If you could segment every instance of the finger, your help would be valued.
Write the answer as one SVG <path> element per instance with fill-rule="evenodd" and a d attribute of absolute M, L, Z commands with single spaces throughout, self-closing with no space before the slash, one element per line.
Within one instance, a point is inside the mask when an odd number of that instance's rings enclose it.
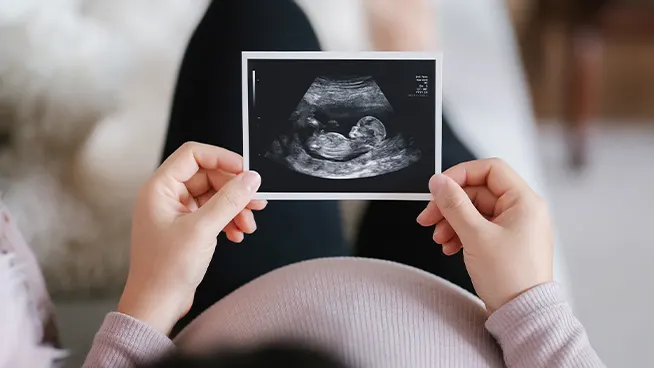
<path fill-rule="evenodd" d="M 199 169 L 197 173 L 184 183 L 190 195 L 197 198 L 208 191 L 211 187 L 206 170 Z"/>
<path fill-rule="evenodd" d="M 197 203 L 196 207 L 191 209 L 191 213 L 192 212 L 205 205 L 203 204 L 207 203 L 216 193 L 215 189 L 211 191 L 206 193 L 197 198 L 195 203 Z M 251 201 L 245 208 L 253 211 L 260 211 L 266 208 L 268 201 L 254 200 L 256 201 Z"/>
<path fill-rule="evenodd" d="M 212 198 L 217 192 L 213 189 L 209 189 L 209 191 L 201 195 L 194 200 L 197 204 L 197 208 L 193 209 L 193 211 L 198 208 L 202 206 Z M 250 210 L 259 211 L 265 209 L 268 203 L 266 200 L 253 200 L 245 207 Z"/>
<path fill-rule="evenodd" d="M 443 217 L 434 201 L 430 201 L 427 206 L 419 215 L 416 220 L 421 226 L 427 227 L 432 226 L 441 221 Z"/>
<path fill-rule="evenodd" d="M 498 197 L 493 194 L 488 187 L 482 186 L 470 186 L 463 188 L 473 204 L 477 209 L 480 213 L 486 217 L 491 217 L 496 216 L 496 205 L 498 201 Z"/>
<path fill-rule="evenodd" d="M 232 241 L 234 243 L 240 243 L 244 241 L 245 235 L 241 232 L 235 232 L 227 235 L 228 240 Z"/>
<path fill-rule="evenodd" d="M 495 158 L 465 162 L 457 165 L 445 171 L 443 174 L 451 178 L 462 187 L 473 186 L 487 186 L 492 193 L 497 197 L 501 196 L 509 190 L 530 190 L 528 184 L 507 164 L 502 160 Z"/>
<path fill-rule="evenodd" d="M 244 236 L 243 232 L 238 229 L 234 222 L 230 222 L 225 228 L 223 231 L 225 232 L 227 238 L 231 241 L 235 243 L 239 243 L 243 241 L 244 240 Z"/>
<path fill-rule="evenodd" d="M 228 182 L 197 211 L 191 215 L 198 229 L 217 234 L 224 228 L 249 204 L 261 183 L 261 177 L 255 172 L 249 171 L 238 175 L 233 179 Z"/>
<path fill-rule="evenodd" d="M 437 224 L 433 237 L 434 241 L 439 244 L 444 244 L 448 242 L 453 239 L 456 235 L 455 231 L 447 221 L 448 220 L 443 220 Z"/>
<path fill-rule="evenodd" d="M 191 213 L 199 209 L 200 205 L 198 202 L 198 200 L 189 194 L 190 195 L 181 195 L 179 198 L 180 203 L 184 206 L 189 213 Z"/>
<path fill-rule="evenodd" d="M 257 227 L 254 216 L 251 210 L 246 208 L 237 215 L 234 220 L 235 225 L 239 228 L 239 230 L 246 234 L 251 234 L 256 231 Z"/>
<path fill-rule="evenodd" d="M 191 179 L 200 169 L 211 170 L 222 170 L 236 174 L 243 170 L 243 160 L 241 156 L 235 153 L 220 147 L 194 142 L 185 143 L 165 160 L 156 172 L 155 176 L 163 178 L 169 178 L 177 182 L 184 183 Z"/>
<path fill-rule="evenodd" d="M 268 203 L 266 200 L 253 200 L 248 204 L 247 208 L 251 210 L 258 211 L 265 209 Z"/>
<path fill-rule="evenodd" d="M 185 184 L 188 191 L 195 197 L 197 197 L 212 189 L 216 191 L 220 189 L 225 183 L 234 178 L 236 174 L 231 173 L 219 170 L 213 170 L 199 169 L 197 173 L 190 178 Z"/>
<path fill-rule="evenodd" d="M 463 188 L 466 193 L 477 209 L 486 217 L 490 217 L 497 216 L 496 209 L 496 204 L 498 199 L 487 187 L 481 186 L 476 186 L 474 187 L 465 187 Z M 434 201 L 431 201 L 418 217 L 417 222 L 421 225 L 426 227 L 435 225 L 436 224 L 443 220 L 443 216 Z"/>
<path fill-rule="evenodd" d="M 457 237 L 443 245 L 442 249 L 444 254 L 448 256 L 450 256 L 454 255 L 459 252 L 462 248 L 462 244 L 461 240 Z"/>
<path fill-rule="evenodd" d="M 463 242 L 466 242 L 466 237 L 470 234 L 475 234 L 482 230 L 488 222 L 479 212 L 475 207 L 466 193 L 456 182 L 449 177 L 444 175 L 435 175 L 430 181 L 429 186 L 435 202 L 442 214 Z"/>
<path fill-rule="evenodd" d="M 200 206 L 204 204 L 218 190 L 227 182 L 235 177 L 235 174 L 219 171 L 213 171 L 209 172 L 205 170 L 201 169 L 198 173 L 185 183 L 188 191 L 193 197 L 203 198 L 203 201 L 198 201 Z M 265 209 L 268 203 L 266 200 L 254 200 L 248 204 L 247 208 L 258 211 Z"/>
<path fill-rule="evenodd" d="M 199 207 L 201 207 L 205 205 L 217 192 L 215 190 L 211 189 L 210 190 L 201 195 L 196 198 L 196 201 Z"/>

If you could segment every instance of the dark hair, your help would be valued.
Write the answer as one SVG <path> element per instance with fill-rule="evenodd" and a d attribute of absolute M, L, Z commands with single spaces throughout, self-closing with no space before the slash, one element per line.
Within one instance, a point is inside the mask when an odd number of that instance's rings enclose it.
<path fill-rule="evenodd" d="M 302 368 L 308 367 L 315 368 L 350 368 L 331 355 L 319 350 L 298 344 L 284 343 L 274 343 L 247 349 L 226 349 L 207 354 L 191 355 L 180 353 L 176 353 L 148 366 L 141 368 L 258 368 L 269 367 Z"/>

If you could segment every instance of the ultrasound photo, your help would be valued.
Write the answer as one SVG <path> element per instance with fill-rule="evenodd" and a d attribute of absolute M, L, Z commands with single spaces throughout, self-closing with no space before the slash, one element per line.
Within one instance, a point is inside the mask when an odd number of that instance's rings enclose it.
<path fill-rule="evenodd" d="M 385 52 L 347 53 L 315 52 L 243 52 L 244 156 L 246 169 L 258 171 L 262 177 L 259 199 L 365 199 L 428 200 L 428 181 L 433 174 L 440 171 L 441 87 L 440 58 L 439 54 Z"/>

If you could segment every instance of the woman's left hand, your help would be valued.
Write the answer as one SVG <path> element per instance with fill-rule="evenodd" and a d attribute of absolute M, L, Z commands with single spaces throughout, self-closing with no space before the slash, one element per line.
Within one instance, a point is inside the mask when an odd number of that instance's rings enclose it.
<path fill-rule="evenodd" d="M 264 210 L 267 202 L 251 200 L 261 184 L 260 176 L 254 172 L 243 172 L 242 156 L 219 147 L 190 142 L 185 144 L 170 156 L 144 185 L 138 196 L 133 216 L 131 259 L 128 279 L 117 310 L 145 322 L 167 334 L 178 320 L 186 314 L 192 304 L 195 291 L 205 274 L 215 249 L 218 234 L 223 230 L 229 239 L 235 242 L 243 241 L 244 233 L 251 234 L 257 229 L 252 210 Z"/>

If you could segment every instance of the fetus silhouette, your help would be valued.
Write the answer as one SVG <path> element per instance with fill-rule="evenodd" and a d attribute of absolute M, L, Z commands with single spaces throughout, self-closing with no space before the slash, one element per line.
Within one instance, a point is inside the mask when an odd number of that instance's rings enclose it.
<path fill-rule="evenodd" d="M 326 159 L 336 161 L 347 161 L 359 156 L 371 150 L 385 139 L 386 135 L 386 130 L 382 122 L 376 118 L 371 116 L 367 116 L 360 119 L 357 123 L 350 131 L 348 137 L 336 132 L 326 132 L 320 129 L 313 134 L 307 141 L 307 145 L 309 153 L 315 156 Z"/>

